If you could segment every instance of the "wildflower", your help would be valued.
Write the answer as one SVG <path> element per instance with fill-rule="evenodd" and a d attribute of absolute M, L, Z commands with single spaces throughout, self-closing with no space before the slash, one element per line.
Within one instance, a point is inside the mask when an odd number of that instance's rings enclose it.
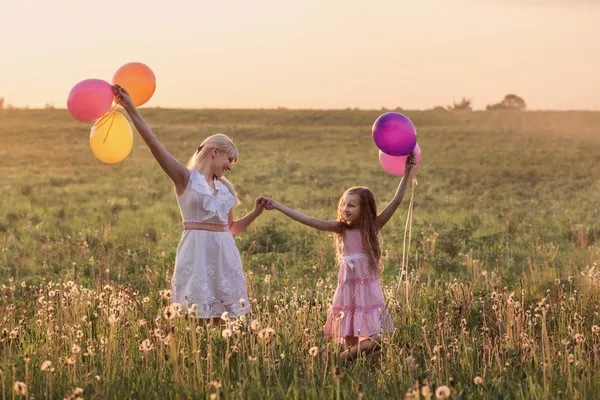
<path fill-rule="evenodd" d="M 20 396 L 26 396 L 27 394 L 27 388 L 26 384 L 20 381 L 16 381 L 14 384 L 13 389 L 15 393 L 16 394 Z"/>
<path fill-rule="evenodd" d="M 285 359 L 285 355 L 286 354 L 282 353 L 281 352 L 280 357 L 282 360 Z"/>
<path fill-rule="evenodd" d="M 596 334 L 600 333 L 600 327 L 597 325 L 593 325 L 592 328 L 592 332 Z"/>
<path fill-rule="evenodd" d="M 271 275 L 266 275 L 264 281 L 267 285 L 268 284 L 271 282 Z"/>
<path fill-rule="evenodd" d="M 148 303 L 150 301 L 149 297 L 144 297 L 142 301 L 142 303 Z"/>
<path fill-rule="evenodd" d="M 163 309 L 163 314 L 164 318 L 170 320 L 174 318 L 175 317 L 175 313 L 171 305 L 168 306 Z"/>
<path fill-rule="evenodd" d="M 253 330 L 258 330 L 260 326 L 260 322 L 257 320 L 255 319 L 251 322 L 250 327 Z"/>
<path fill-rule="evenodd" d="M 574 357 L 573 354 L 569 354 L 568 359 L 569 364 L 571 364 L 572 365 L 574 361 Z"/>
<path fill-rule="evenodd" d="M 262 329 L 258 334 L 258 337 L 263 340 L 268 340 L 269 338 L 269 334 L 267 330 L 266 329 Z"/>
<path fill-rule="evenodd" d="M 141 326 L 145 326 L 147 323 L 147 321 L 143 319 L 141 319 L 137 321 L 138 324 L 141 328 Z"/>
<path fill-rule="evenodd" d="M 41 371 L 49 372 L 53 372 L 54 371 L 54 367 L 53 369 L 52 365 L 51 361 L 47 360 L 43 362 L 40 369 L 41 369 Z"/>
<path fill-rule="evenodd" d="M 114 325 L 118 320 L 118 318 L 113 314 L 111 314 L 108 319 L 108 321 L 110 325 Z"/>
<path fill-rule="evenodd" d="M 476 376 L 474 379 L 474 383 L 477 385 L 479 385 L 483 384 L 483 380 L 480 376 Z"/>
<path fill-rule="evenodd" d="M 241 308 L 245 308 L 246 306 L 246 300 L 244 298 L 240 298 L 239 301 L 239 305 L 240 303 Z"/>
<path fill-rule="evenodd" d="M 152 349 L 153 348 L 153 344 L 152 343 L 149 339 L 146 339 L 142 341 L 139 347 L 139 349 L 145 353 L 146 353 Z"/>
<path fill-rule="evenodd" d="M 82 331 L 80 330 L 79 329 L 76 333 L 76 337 L 78 338 L 82 338 L 84 335 Z"/>
<path fill-rule="evenodd" d="M 581 343 L 585 342 L 585 336 L 582 334 L 578 333 L 574 335 L 574 340 L 575 340 L 577 344 L 581 344 Z"/>
<path fill-rule="evenodd" d="M 232 335 L 232 331 L 229 329 L 224 329 L 222 332 L 222 337 L 225 339 L 229 339 Z"/>
<path fill-rule="evenodd" d="M 73 344 L 71 350 L 73 354 L 77 354 L 81 352 L 81 348 L 77 344 Z"/>
<path fill-rule="evenodd" d="M 342 311 L 340 311 L 338 315 L 338 317 L 340 320 L 344 318 L 345 316 L 344 312 Z"/>
<path fill-rule="evenodd" d="M 160 293 L 160 297 L 165 300 L 170 300 L 171 298 L 171 290 L 162 290 L 158 293 Z"/>
<path fill-rule="evenodd" d="M 445 399 L 450 397 L 451 392 L 449 387 L 445 385 L 444 385 L 437 387 L 435 394 L 437 399 Z"/>
<path fill-rule="evenodd" d="M 312 357 L 314 357 L 318 355 L 319 351 L 318 347 L 314 346 L 309 349 L 309 355 Z"/>
<path fill-rule="evenodd" d="M 220 318 L 225 321 L 228 321 L 229 320 L 228 313 L 229 312 L 225 311 L 221 314 L 221 317 Z"/>

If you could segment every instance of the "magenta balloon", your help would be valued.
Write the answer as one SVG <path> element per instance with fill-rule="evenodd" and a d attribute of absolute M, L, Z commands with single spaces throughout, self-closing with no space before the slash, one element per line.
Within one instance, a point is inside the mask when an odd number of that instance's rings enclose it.
<path fill-rule="evenodd" d="M 372 128 L 373 138 L 378 148 L 385 153 L 392 156 L 404 156 L 409 154 L 414 150 L 417 140 L 415 127 L 408 117 L 396 112 L 388 112 L 377 118 Z"/>
<path fill-rule="evenodd" d="M 96 120 L 108 112 L 113 102 L 112 86 L 106 81 L 98 79 L 87 79 L 76 84 L 69 93 L 67 101 L 67 107 L 72 116 L 78 120 L 87 122 L 91 122 Z"/>
<path fill-rule="evenodd" d="M 403 176 L 405 169 L 405 162 L 409 155 L 403 156 L 392 156 L 387 154 L 380 150 L 379 153 L 379 160 L 382 166 L 385 170 L 391 174 L 399 176 Z M 416 165 L 417 167 L 421 159 L 421 150 L 418 144 L 416 144 L 414 149 Z"/>

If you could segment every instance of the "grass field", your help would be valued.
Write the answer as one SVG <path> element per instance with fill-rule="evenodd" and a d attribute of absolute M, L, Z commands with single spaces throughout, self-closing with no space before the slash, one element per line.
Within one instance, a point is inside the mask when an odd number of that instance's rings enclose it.
<path fill-rule="evenodd" d="M 172 317 L 167 291 L 182 225 L 172 185 L 137 135 L 131 155 L 122 163 L 110 166 L 95 160 L 88 146 L 89 124 L 77 122 L 64 110 L 0 110 L 0 277 L 2 296 L 0 303 L 0 390 L 5 398 L 19 397 L 14 382 L 22 382 L 35 398 L 78 397 L 74 390 L 81 387 L 84 398 L 243 398 L 426 398 L 449 390 L 451 398 L 594 398 L 600 389 L 599 271 L 600 253 L 600 112 L 477 112 L 405 111 L 416 126 L 423 159 L 417 170 L 408 281 L 398 284 L 409 195 L 383 232 L 385 260 L 383 281 L 397 331 L 388 339 L 379 355 L 337 368 L 338 347 L 322 338 L 321 330 L 337 278 L 332 236 L 297 225 L 276 212 L 266 213 L 236 239 L 242 254 L 254 311 L 243 321 L 230 321 L 227 327 L 206 326 L 186 317 Z M 266 195 L 316 217 L 334 218 L 339 197 L 349 186 L 366 185 L 375 192 L 380 209 L 391 199 L 400 180 L 380 168 L 370 126 L 383 111 L 341 110 L 185 110 L 143 109 L 143 114 L 161 141 L 179 160 L 186 162 L 204 136 L 219 132 L 232 136 L 240 151 L 240 159 L 228 176 L 242 197 L 235 216 L 251 211 L 255 196 Z"/>

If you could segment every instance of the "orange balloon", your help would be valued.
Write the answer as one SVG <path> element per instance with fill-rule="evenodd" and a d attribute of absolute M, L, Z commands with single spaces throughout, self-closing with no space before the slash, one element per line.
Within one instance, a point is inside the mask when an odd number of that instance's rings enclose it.
<path fill-rule="evenodd" d="M 113 76 L 112 84 L 117 84 L 125 88 L 130 95 L 135 106 L 140 106 L 146 103 L 152 96 L 156 87 L 156 79 L 152 70 L 145 64 L 138 62 L 131 62 L 120 67 Z"/>

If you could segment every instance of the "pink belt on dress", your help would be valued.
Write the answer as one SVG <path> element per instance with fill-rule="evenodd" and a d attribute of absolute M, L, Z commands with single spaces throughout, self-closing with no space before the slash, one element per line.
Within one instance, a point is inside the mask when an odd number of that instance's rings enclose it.
<path fill-rule="evenodd" d="M 212 223 L 202 222 L 197 222 L 191 221 L 189 222 L 184 222 L 184 230 L 199 230 L 215 232 L 227 232 L 229 227 L 225 224 Z"/>

